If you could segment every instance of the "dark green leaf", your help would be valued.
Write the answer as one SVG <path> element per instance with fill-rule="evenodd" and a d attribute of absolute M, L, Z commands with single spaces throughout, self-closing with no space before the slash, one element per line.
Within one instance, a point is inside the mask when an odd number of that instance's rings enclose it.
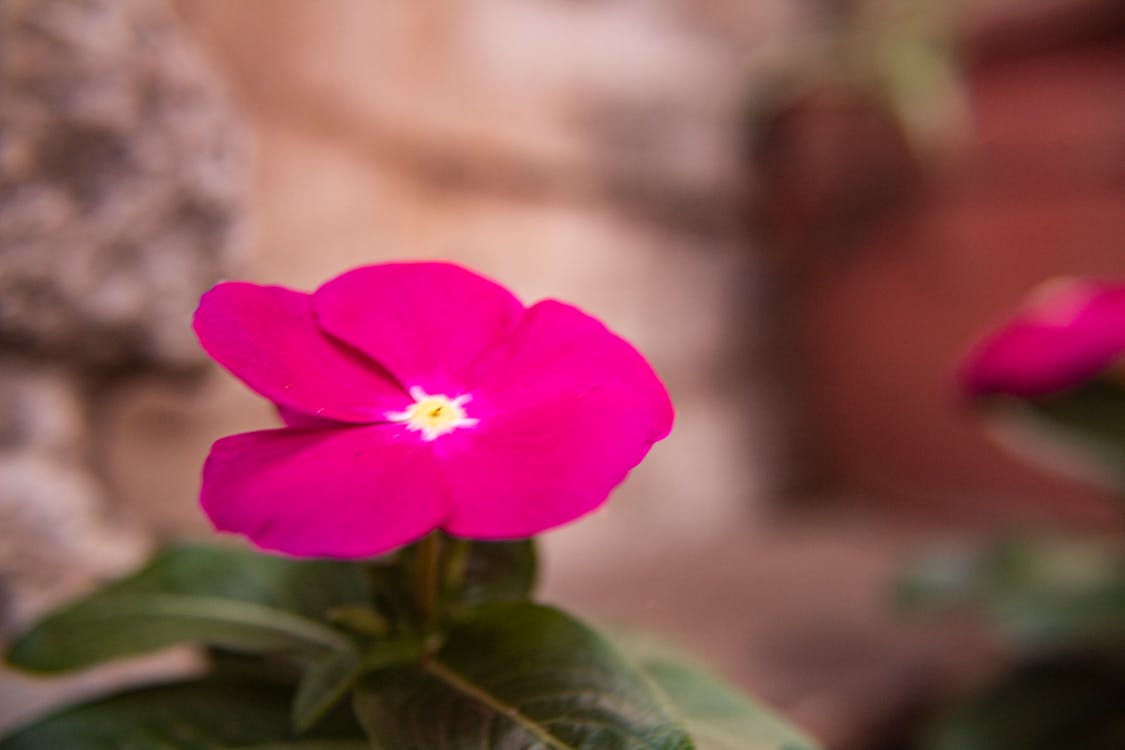
<path fill-rule="evenodd" d="M 1068 657 L 1019 669 L 957 710 L 939 725 L 925 744 L 926 750 L 1119 750 L 1125 746 L 1125 672 L 1119 663 L 1086 657 Z"/>
<path fill-rule="evenodd" d="M 295 689 L 303 674 L 303 662 L 307 663 L 309 655 L 301 655 L 305 658 L 294 658 L 294 654 L 285 652 L 269 653 L 255 653 L 246 651 L 233 650 L 215 646 L 209 646 L 202 650 L 206 658 L 208 674 L 220 679 L 239 680 L 271 681 Z"/>
<path fill-rule="evenodd" d="M 390 632 L 390 622 L 384 615 L 367 606 L 353 605 L 333 608 L 325 613 L 326 620 L 332 624 L 345 629 L 351 632 L 371 638 L 383 638 Z"/>
<path fill-rule="evenodd" d="M 0 750 L 231 750 L 238 748 L 265 750 L 348 750 L 368 746 L 354 722 L 342 714 L 319 726 L 316 736 L 297 741 L 289 725 L 290 690 L 282 686 L 263 682 L 202 680 L 191 682 L 143 688 L 65 710 L 40 720 L 0 742 Z"/>
<path fill-rule="evenodd" d="M 287 742 L 274 742 L 234 748 L 226 748 L 222 750 L 370 750 L 371 745 L 365 737 L 361 739 L 329 740 L 302 740 Z"/>
<path fill-rule="evenodd" d="M 88 600 L 49 617 L 15 641 L 8 654 L 8 661 L 15 666 L 34 671 L 57 672 L 80 668 L 116 658 L 148 652 L 178 643 L 197 642 L 246 651 L 316 650 L 348 648 L 349 642 L 345 636 L 317 622 L 282 611 L 233 600 L 175 595 L 105 595 Z"/>
<path fill-rule="evenodd" d="M 145 569 L 47 617 L 13 643 L 7 657 L 11 664 L 30 670 L 52 672 L 84 667 L 110 659 L 142 653 L 182 642 L 199 642 L 248 651 L 345 649 L 350 643 L 344 635 L 314 619 L 330 607 L 362 602 L 367 594 L 365 578 L 355 565 L 332 562 L 303 562 L 235 549 L 193 546 L 171 549 L 157 556 Z"/>
<path fill-rule="evenodd" d="M 989 554 L 983 572 L 986 612 L 1020 643 L 1036 647 L 1061 647 L 1125 634 L 1125 555 L 1120 547 L 1100 545 L 1090 540 L 1034 542 L 1024 540 L 1001 544 Z"/>
<path fill-rule="evenodd" d="M 650 750 L 691 750 L 693 743 L 662 707 L 646 680 L 600 636 L 558 610 L 525 602 L 487 604 L 451 631 L 442 650 L 421 665 L 401 666 L 378 671 L 362 679 L 355 698 L 356 713 L 375 747 L 385 750 L 484 750 L 490 748 L 561 750 L 613 750 L 631 748 Z"/>
<path fill-rule="evenodd" d="M 369 586 L 363 564 L 328 560 L 301 560 L 267 554 L 253 550 L 205 545 L 182 545 L 162 551 L 140 572 L 105 589 L 105 593 L 187 594 L 238 600 L 319 619 L 331 608 L 366 604 L 369 597 Z"/>
<path fill-rule="evenodd" d="M 1125 488 L 1125 390 L 1117 383 L 1107 380 L 1094 380 L 1080 386 L 1043 398 L 1027 401 L 1000 401 L 999 413 L 1019 421 L 1047 439 L 1045 445 L 1014 443 L 1016 449 L 1031 448 L 1032 458 L 1045 459 L 1047 463 L 1118 488 Z M 1004 409 L 1004 403 L 1015 408 Z"/>
<path fill-rule="evenodd" d="M 1125 391 L 1117 383 L 1100 380 L 1095 380 L 1076 388 L 1068 390 L 1052 397 L 1033 402 L 1032 407 L 1043 417 L 1079 435 L 1085 436 L 1105 450 L 1108 457 L 1116 459 L 1117 465 L 1125 478 Z"/>
<path fill-rule="evenodd" d="M 296 741 L 271 743 L 233 748 L 224 748 L 224 750 L 371 750 L 371 743 L 365 738 L 360 739 L 332 740 L 300 740 Z"/>
<path fill-rule="evenodd" d="M 417 605 L 417 583 L 412 576 L 417 572 L 411 569 L 407 555 L 413 550 L 404 550 L 392 560 L 368 563 L 365 571 L 371 587 L 371 605 L 377 615 L 385 620 L 392 634 L 415 628 L 421 621 L 421 614 Z M 330 617 L 340 617 L 339 611 L 334 610 Z M 356 623 L 340 623 L 349 628 Z M 369 619 L 368 625 L 375 625 Z"/>
<path fill-rule="evenodd" d="M 300 734 L 314 726 L 338 706 L 365 671 L 373 671 L 396 665 L 419 662 L 423 653 L 425 638 L 421 633 L 406 637 L 369 644 L 365 654 L 351 649 L 331 652 L 309 663 L 297 684 L 293 702 L 292 719 L 294 730 Z"/>
<path fill-rule="evenodd" d="M 307 669 L 297 689 L 293 705 L 293 727 L 299 734 L 311 728 L 339 703 L 359 676 L 363 665 L 360 655 L 352 650 L 344 650 L 331 653 L 312 663 Z"/>
<path fill-rule="evenodd" d="M 1066 647 L 1125 635 L 1125 551 L 1118 545 L 1090 540 L 1053 540 L 1006 539 L 982 551 L 935 555 L 917 564 L 901 586 L 900 599 L 929 609 L 963 607 L 976 608 L 1018 645 L 1037 649 Z"/>
<path fill-rule="evenodd" d="M 909 562 L 896 584 L 893 592 L 895 605 L 903 611 L 932 613 L 948 611 L 974 602 L 978 595 L 978 576 L 981 566 L 980 551 L 976 549 L 955 548 L 931 551 Z"/>
<path fill-rule="evenodd" d="M 691 736 L 697 750 L 816 750 L 817 744 L 769 710 L 752 702 L 737 691 L 712 675 L 664 647 L 654 645 L 644 639 L 630 638 L 624 651 L 650 681 L 668 713 L 677 719 Z"/>
<path fill-rule="evenodd" d="M 407 629 L 428 627 L 428 616 L 420 602 L 425 596 L 419 583 L 432 575 L 434 593 L 440 597 L 442 607 L 446 613 L 454 613 L 489 602 L 527 599 L 536 583 L 537 561 L 534 540 L 529 539 L 509 542 L 478 542 L 452 538 L 435 531 L 433 536 L 399 551 L 392 564 L 376 563 L 369 568 L 376 608 L 392 622 Z M 423 550 L 434 556 L 429 560 L 424 560 Z"/>
<path fill-rule="evenodd" d="M 534 539 L 527 539 L 513 542 L 473 542 L 453 540 L 455 556 L 450 562 L 450 567 L 461 566 L 461 570 L 451 570 L 451 577 L 456 583 L 452 594 L 454 601 L 466 606 L 474 606 L 496 601 L 528 599 L 535 586 L 537 575 L 537 557 Z"/>

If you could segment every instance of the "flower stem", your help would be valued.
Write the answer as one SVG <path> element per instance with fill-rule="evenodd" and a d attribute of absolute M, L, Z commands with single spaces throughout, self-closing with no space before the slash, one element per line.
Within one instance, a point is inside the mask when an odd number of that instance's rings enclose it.
<path fill-rule="evenodd" d="M 418 555 L 417 596 L 419 611 L 426 631 L 432 630 L 436 624 L 441 566 L 441 537 L 436 531 L 422 539 L 418 544 Z"/>
<path fill-rule="evenodd" d="M 448 544 L 448 550 L 446 565 L 444 585 L 446 590 L 452 592 L 459 588 L 466 574 L 470 549 L 470 544 L 467 540 L 458 538 L 450 538 Z"/>

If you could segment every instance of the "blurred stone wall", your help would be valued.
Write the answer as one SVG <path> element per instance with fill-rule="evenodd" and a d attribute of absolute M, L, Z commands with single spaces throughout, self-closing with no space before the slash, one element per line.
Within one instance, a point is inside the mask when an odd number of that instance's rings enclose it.
<path fill-rule="evenodd" d="M 13 0 L 0 4 L 0 632 L 96 579 L 139 560 L 149 534 L 143 522 L 121 511 L 106 480 L 99 398 L 128 376 L 146 375 L 166 378 L 200 368 L 204 361 L 189 328 L 190 315 L 200 294 L 229 267 L 235 247 L 246 174 L 244 143 L 220 83 L 167 5 L 156 0 L 67 2 L 63 0 Z"/>

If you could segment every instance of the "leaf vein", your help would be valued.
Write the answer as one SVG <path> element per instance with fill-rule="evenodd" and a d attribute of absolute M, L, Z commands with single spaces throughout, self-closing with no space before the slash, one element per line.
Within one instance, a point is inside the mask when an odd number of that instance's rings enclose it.
<path fill-rule="evenodd" d="M 560 741 L 533 719 L 524 715 L 517 709 L 506 704 L 485 690 L 476 685 L 436 660 L 432 660 L 424 664 L 423 668 L 455 690 L 480 703 L 496 713 L 504 716 L 530 734 L 538 741 L 553 750 L 580 750 Z"/>

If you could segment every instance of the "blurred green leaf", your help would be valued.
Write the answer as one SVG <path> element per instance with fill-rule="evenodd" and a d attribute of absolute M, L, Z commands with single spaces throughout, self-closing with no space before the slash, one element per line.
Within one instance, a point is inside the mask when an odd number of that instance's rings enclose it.
<path fill-rule="evenodd" d="M 1072 470 L 1103 481 L 1120 489 L 1125 489 L 1125 389 L 1119 383 L 1097 379 L 1047 398 L 1021 402 L 1031 419 L 1063 448 L 1055 462 L 1066 465 L 1070 455 L 1080 456 L 1081 460 L 1073 463 Z M 1090 464 L 1090 469 L 1080 464 L 1084 462 Z"/>
<path fill-rule="evenodd" d="M 446 615 L 455 615 L 462 610 L 490 602 L 528 599 L 533 591 L 537 576 L 537 554 L 533 539 L 497 542 L 481 542 L 454 538 L 435 532 L 438 553 L 435 559 L 435 592 L 441 600 L 440 605 Z M 426 614 L 419 607 L 419 582 L 423 577 L 422 544 L 414 544 L 400 550 L 390 565 L 373 565 L 371 571 L 377 609 L 400 626 L 399 634 L 412 627 L 425 627 Z"/>
<path fill-rule="evenodd" d="M 894 597 L 897 606 L 908 611 L 937 611 L 972 604 L 977 597 L 978 576 L 982 562 L 979 548 L 961 548 L 932 551 L 912 561 L 896 583 Z"/>
<path fill-rule="evenodd" d="M 1119 750 L 1125 747 L 1125 673 L 1120 664 L 1084 656 L 1079 658 L 1070 657 L 1022 667 L 954 711 L 935 728 L 924 745 L 924 750 Z"/>
<path fill-rule="evenodd" d="M 1125 389 L 1115 382 L 1095 379 L 1079 387 L 1067 390 L 1050 398 L 1035 401 L 1031 404 L 1042 416 L 1076 432 L 1084 434 L 1102 443 L 1118 457 L 1125 471 Z"/>
<path fill-rule="evenodd" d="M 189 546 L 170 549 L 157 555 L 143 570 L 45 618 L 11 644 L 7 659 L 13 665 L 34 671 L 55 672 L 80 668 L 115 658 L 143 653 L 182 642 L 196 642 L 255 652 L 297 649 L 347 649 L 349 639 L 316 619 L 331 607 L 363 602 L 368 592 L 365 575 L 353 564 L 321 561 L 306 562 L 220 547 Z"/>
<path fill-rule="evenodd" d="M 311 663 L 307 668 L 297 688 L 293 703 L 292 714 L 293 727 L 297 733 L 304 733 L 327 715 L 344 697 L 361 674 L 363 662 L 359 654 L 349 649 L 333 652 Z"/>
<path fill-rule="evenodd" d="M 631 637 L 622 643 L 622 650 L 649 680 L 660 700 L 669 714 L 677 719 L 694 740 L 696 750 L 817 750 L 817 743 L 767 709 L 751 701 L 738 691 L 676 652 L 645 638 Z"/>
<path fill-rule="evenodd" d="M 370 587 L 361 563 L 326 560 L 303 560 L 266 554 L 255 550 L 207 545 L 179 545 L 162 551 L 141 571 L 104 589 L 107 593 L 168 593 L 207 596 L 244 601 L 319 619 L 330 608 L 368 603 Z"/>
<path fill-rule="evenodd" d="M 1057 649 L 1125 636 L 1125 549 L 1110 540 L 1062 540 L 1006 539 L 982 551 L 936 554 L 919 562 L 907 573 L 899 588 L 899 601 L 921 609 L 977 609 L 1018 645 L 1036 649 Z"/>
<path fill-rule="evenodd" d="M 0 750 L 250 750 L 354 750 L 370 747 L 351 718 L 341 713 L 319 727 L 315 736 L 297 740 L 289 726 L 290 689 L 273 683 L 253 681 L 218 681 L 210 679 L 176 684 L 146 687 L 64 710 L 40 720 L 0 741 Z"/>
<path fill-rule="evenodd" d="M 1120 547 L 1088 541 L 1043 543 L 1013 541 L 996 547 L 986 561 L 983 584 L 988 595 L 985 601 L 986 612 L 1019 642 L 1038 647 L 1057 647 L 1106 639 L 1125 634 L 1125 555 Z"/>
<path fill-rule="evenodd" d="M 325 613 L 325 619 L 330 623 L 354 633 L 371 638 L 383 638 L 390 632 L 390 622 L 385 616 L 368 606 L 351 605 L 332 608 Z"/>
<path fill-rule="evenodd" d="M 472 542 L 461 540 L 453 540 L 454 552 L 450 560 L 450 566 L 461 566 L 461 571 L 452 571 L 455 587 L 451 594 L 456 602 L 464 606 L 474 606 L 493 601 L 528 599 L 534 589 L 537 577 L 537 554 L 534 539 L 527 539 L 510 542 Z M 458 559 L 457 549 L 461 551 Z"/>
<path fill-rule="evenodd" d="M 546 748 L 553 750 L 642 747 L 652 750 L 690 750 L 693 746 L 687 735 L 666 712 L 645 679 L 599 635 L 558 610 L 525 602 L 505 602 L 483 606 L 451 631 L 443 648 L 419 665 L 399 666 L 374 672 L 362 680 L 356 694 L 355 709 L 375 748 L 390 750 L 482 750 L 495 747 Z"/>
<path fill-rule="evenodd" d="M 178 643 L 199 642 L 239 650 L 262 652 L 268 651 L 348 648 L 348 640 L 339 633 L 316 622 L 281 611 L 233 600 L 175 595 L 106 595 L 89 599 L 49 617 L 13 642 L 8 655 L 9 664 L 32 671 L 57 672 L 81 668 L 116 658 L 148 652 Z"/>

